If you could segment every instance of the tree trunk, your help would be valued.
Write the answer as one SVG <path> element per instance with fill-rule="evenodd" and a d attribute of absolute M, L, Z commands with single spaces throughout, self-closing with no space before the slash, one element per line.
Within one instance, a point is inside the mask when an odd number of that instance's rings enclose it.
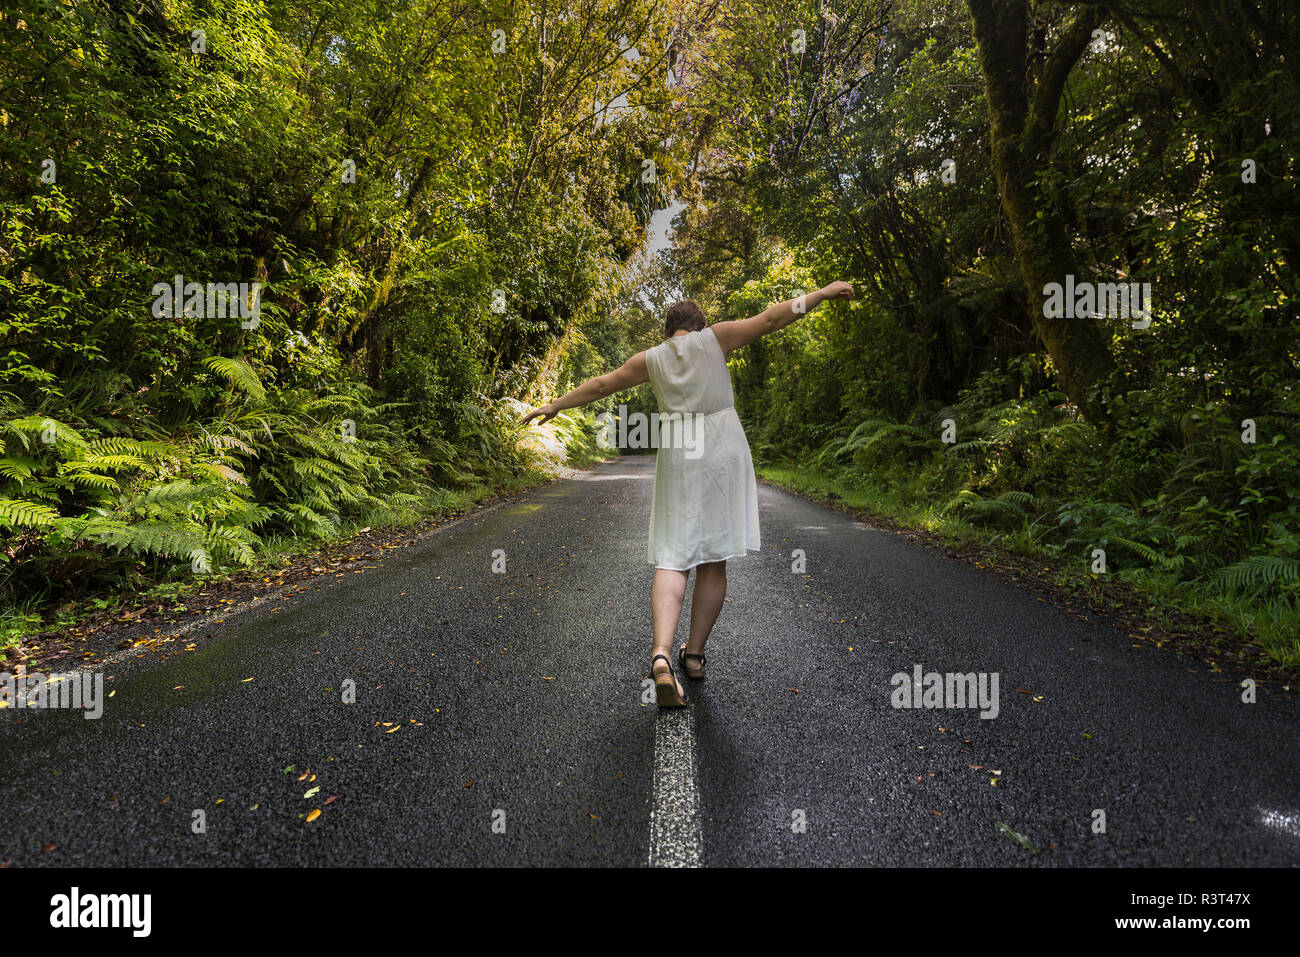
<path fill-rule="evenodd" d="M 1065 30 L 1046 59 L 1036 82 L 1028 70 L 1028 12 L 1026 0 L 968 0 L 985 83 L 989 113 L 992 166 L 1011 233 L 1014 251 L 1026 287 L 1032 322 L 1054 365 L 1062 388 L 1090 421 L 1104 424 L 1110 418 L 1098 390 L 1117 368 L 1101 329 L 1092 317 L 1050 318 L 1043 315 L 1044 285 L 1063 282 L 1076 268 L 1061 207 L 1046 189 L 1037 185 L 1038 176 L 1050 166 L 1052 150 L 1058 135 L 1056 119 L 1066 80 L 1105 14 L 1094 8 L 1085 8 Z"/>

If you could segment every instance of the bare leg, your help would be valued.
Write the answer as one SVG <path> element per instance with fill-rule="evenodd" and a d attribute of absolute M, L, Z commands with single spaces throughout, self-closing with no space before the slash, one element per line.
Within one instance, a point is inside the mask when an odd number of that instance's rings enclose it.
<path fill-rule="evenodd" d="M 686 651 L 691 654 L 703 654 L 707 640 L 723 606 L 727 588 L 726 560 L 696 566 L 696 577 L 692 602 L 689 637 Z M 698 666 L 698 661 L 694 661 L 692 667 Z"/>
<path fill-rule="evenodd" d="M 688 572 L 656 568 L 652 589 L 652 611 L 653 655 L 664 655 L 672 660 L 672 644 L 684 601 Z M 652 674 L 662 674 L 667 672 L 668 666 L 663 660 L 653 661 Z M 679 693 L 683 692 L 679 678 L 678 683 Z"/>

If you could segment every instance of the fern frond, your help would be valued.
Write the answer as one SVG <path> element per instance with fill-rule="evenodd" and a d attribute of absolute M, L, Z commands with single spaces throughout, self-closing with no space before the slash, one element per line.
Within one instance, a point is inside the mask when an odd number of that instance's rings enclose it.
<path fill-rule="evenodd" d="M 204 444 L 218 451 L 226 451 L 232 448 L 237 449 L 245 454 L 256 457 L 258 452 L 241 438 L 231 434 L 217 435 L 207 434 L 204 438 Z"/>
<path fill-rule="evenodd" d="M 1022 490 L 1009 490 L 996 497 L 1001 501 L 1008 501 L 1024 507 L 1035 505 L 1037 501 L 1034 495 Z"/>
<path fill-rule="evenodd" d="M 88 458 L 92 457 L 122 455 L 155 460 L 178 451 L 171 443 L 156 441 L 144 441 L 118 436 L 111 436 L 89 442 L 87 448 Z"/>
<path fill-rule="evenodd" d="M 1221 569 L 1216 573 L 1215 578 L 1233 589 L 1239 590 L 1262 589 L 1273 585 L 1300 582 L 1300 559 L 1274 555 L 1255 555 Z"/>
<path fill-rule="evenodd" d="M 248 485 L 247 479 L 241 472 L 228 466 L 218 463 L 197 461 L 190 464 L 190 468 L 213 475 L 225 482 L 231 482 L 242 485 Z"/>
<path fill-rule="evenodd" d="M 209 484 L 197 484 L 188 479 L 181 478 L 150 489 L 142 498 L 143 504 L 172 507 L 213 499 L 223 492 L 219 487 Z"/>
<path fill-rule="evenodd" d="M 204 365 L 225 380 L 228 384 L 242 392 L 259 405 L 267 399 L 265 388 L 254 370 L 242 359 L 217 356 L 211 356 L 204 361 Z"/>
<path fill-rule="evenodd" d="M 172 558 L 189 558 L 197 551 L 206 555 L 205 540 L 202 529 L 196 526 L 155 523 L 128 524 L 91 522 L 83 532 L 85 537 L 122 550 L 128 550 L 138 554 L 149 554 Z"/>
<path fill-rule="evenodd" d="M 65 473 L 73 471 L 139 469 L 148 467 L 149 462 L 139 456 L 127 454 L 119 454 L 97 455 L 92 453 L 83 459 L 66 462 L 60 465 L 60 471 Z"/>
<path fill-rule="evenodd" d="M 38 464 L 35 460 L 25 459 L 8 458 L 0 460 L 0 474 L 21 484 L 33 475 L 33 469 Z"/>
<path fill-rule="evenodd" d="M 207 539 L 212 551 L 225 556 L 243 566 L 250 566 L 254 560 L 253 545 L 260 544 L 260 539 L 250 531 L 245 529 L 226 527 L 217 527 L 209 530 Z"/>
<path fill-rule="evenodd" d="M 0 499 L 0 523 L 18 527 L 49 527 L 55 525 L 60 516 L 58 512 L 49 506 L 34 502 L 10 499 Z"/>
<path fill-rule="evenodd" d="M 119 483 L 110 476 L 89 472 L 72 471 L 67 473 L 64 477 L 71 485 L 105 491 L 120 491 Z"/>
<path fill-rule="evenodd" d="M 1143 543 L 1116 536 L 1112 540 L 1129 549 L 1152 564 L 1165 569 L 1172 569 L 1180 567 L 1184 560 L 1182 555 L 1168 556 Z"/>
<path fill-rule="evenodd" d="M 30 449 L 32 445 L 28 438 L 29 434 L 41 437 L 43 443 L 45 436 L 53 436 L 55 443 L 84 448 L 88 443 L 76 430 L 64 423 L 46 416 L 27 416 L 2 422 L 5 429 L 21 438 L 25 448 Z"/>

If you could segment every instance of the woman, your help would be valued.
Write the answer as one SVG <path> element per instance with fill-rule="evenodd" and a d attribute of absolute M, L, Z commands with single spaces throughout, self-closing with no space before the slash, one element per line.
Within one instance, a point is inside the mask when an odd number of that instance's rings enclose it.
<path fill-rule="evenodd" d="M 735 407 L 725 355 L 790 324 L 827 299 L 854 297 L 852 285 L 837 281 L 806 296 L 776 304 L 748 319 L 707 324 L 701 309 L 692 299 L 676 303 L 666 312 L 666 342 L 632 356 L 620 369 L 594 378 L 525 417 L 521 424 L 547 421 L 561 410 L 578 407 L 649 380 L 659 402 L 661 422 L 665 413 L 682 413 L 682 419 L 667 422 L 659 439 L 647 556 L 656 569 L 652 589 L 652 674 L 660 707 L 685 707 L 688 699 L 669 655 L 682 608 L 689 571 L 697 570 L 688 641 L 678 648 L 678 666 L 690 679 L 704 677 L 706 642 L 726 597 L 726 561 L 759 549 L 757 494 L 750 451 Z"/>

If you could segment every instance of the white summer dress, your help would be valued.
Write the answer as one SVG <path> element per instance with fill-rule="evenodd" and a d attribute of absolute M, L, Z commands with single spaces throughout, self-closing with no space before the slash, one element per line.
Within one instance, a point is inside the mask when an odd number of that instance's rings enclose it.
<path fill-rule="evenodd" d="M 649 533 L 648 560 L 658 568 L 686 570 L 703 563 L 744 556 L 748 550 L 760 550 L 756 483 L 749 445 L 734 406 L 732 386 L 723 351 L 711 327 L 671 338 L 645 352 L 649 379 L 659 404 L 660 426 Z M 679 418 L 664 415 L 679 412 Z"/>

